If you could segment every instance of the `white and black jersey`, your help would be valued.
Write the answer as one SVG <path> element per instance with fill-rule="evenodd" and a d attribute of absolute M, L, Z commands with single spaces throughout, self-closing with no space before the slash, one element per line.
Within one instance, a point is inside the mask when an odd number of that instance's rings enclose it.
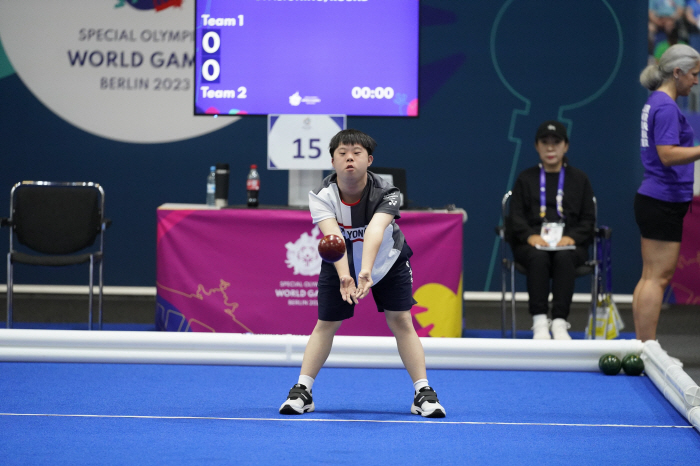
<path fill-rule="evenodd" d="M 359 201 L 353 204 L 346 204 L 341 200 L 337 183 L 337 175 L 334 173 L 325 178 L 318 189 L 309 193 L 309 205 L 314 225 L 327 218 L 335 218 L 345 239 L 350 269 L 356 279 L 361 267 L 364 234 L 367 226 L 375 213 L 386 213 L 394 216 L 394 219 L 400 218 L 399 209 L 399 190 L 380 177 L 368 171 L 367 176 L 367 184 Z M 403 234 L 393 219 L 391 224 L 387 226 L 371 273 L 373 282 L 377 283 L 384 277 L 395 262 L 404 245 L 405 239 Z"/>

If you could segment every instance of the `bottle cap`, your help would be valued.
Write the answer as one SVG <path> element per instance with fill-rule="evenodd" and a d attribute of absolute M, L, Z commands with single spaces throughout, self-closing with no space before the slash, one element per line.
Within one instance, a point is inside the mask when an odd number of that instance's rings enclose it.
<path fill-rule="evenodd" d="M 253 164 L 249 167 L 252 169 L 257 169 L 257 165 L 255 164 Z"/>
<path fill-rule="evenodd" d="M 215 169 L 215 166 L 211 166 L 210 169 L 212 171 L 216 170 Z"/>

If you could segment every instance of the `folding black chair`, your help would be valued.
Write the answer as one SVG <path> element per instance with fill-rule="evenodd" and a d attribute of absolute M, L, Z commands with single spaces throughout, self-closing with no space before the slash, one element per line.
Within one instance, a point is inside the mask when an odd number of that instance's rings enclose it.
<path fill-rule="evenodd" d="M 526 276 L 526 270 L 524 266 L 516 262 L 508 253 L 509 249 L 506 245 L 506 223 L 509 211 L 509 200 L 513 192 L 509 191 L 502 197 L 501 208 L 501 224 L 496 229 L 500 239 L 501 269 L 501 288 L 502 338 L 506 337 L 507 308 L 506 301 L 508 276 L 510 280 L 510 285 L 511 328 L 512 338 L 516 338 L 516 314 L 515 291 L 515 271 Z M 592 251 L 587 261 L 576 269 L 576 277 L 591 275 L 591 297 L 590 314 L 595 322 L 597 302 L 597 293 L 600 270 L 600 264 L 597 258 L 597 241 L 593 240 Z M 594 195 L 593 202 L 595 209 L 595 236 L 599 236 L 599 229 L 597 225 L 597 201 Z M 586 337 L 595 339 L 595 330 L 591 336 L 590 330 Z"/>
<path fill-rule="evenodd" d="M 88 328 L 92 331 L 94 269 L 97 265 L 99 276 L 98 280 L 99 290 L 98 306 L 99 314 L 98 328 L 102 330 L 103 262 L 104 231 L 112 222 L 104 217 L 104 191 L 99 184 L 87 182 L 71 183 L 35 181 L 24 181 L 15 185 L 11 190 L 10 217 L 2 219 L 2 226 L 10 226 L 9 251 L 7 258 L 7 327 L 12 328 L 14 264 L 23 264 L 37 266 L 65 266 L 89 263 L 89 305 Z M 16 248 L 14 240 L 15 236 L 17 243 L 25 247 Z M 98 235 L 100 240 L 95 245 Z"/>
<path fill-rule="evenodd" d="M 372 165 L 369 170 L 373 173 L 387 180 L 391 184 L 399 189 L 400 193 L 400 203 L 399 207 L 402 209 L 407 209 L 409 202 L 407 195 L 407 184 L 406 169 L 402 168 L 378 167 Z"/>

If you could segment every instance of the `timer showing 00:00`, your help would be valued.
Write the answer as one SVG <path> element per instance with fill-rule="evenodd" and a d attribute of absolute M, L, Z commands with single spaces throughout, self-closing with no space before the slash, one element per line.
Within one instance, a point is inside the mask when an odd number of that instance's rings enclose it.
<path fill-rule="evenodd" d="M 394 97 L 394 92 L 393 88 L 389 87 L 379 87 L 372 89 L 368 87 L 361 87 L 357 86 L 351 89 L 352 97 L 356 99 L 390 99 Z"/>

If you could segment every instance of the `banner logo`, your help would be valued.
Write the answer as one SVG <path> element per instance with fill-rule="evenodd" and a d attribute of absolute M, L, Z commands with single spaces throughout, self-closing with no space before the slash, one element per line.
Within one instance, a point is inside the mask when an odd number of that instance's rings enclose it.
<path fill-rule="evenodd" d="M 298 274 L 308 276 L 319 275 L 321 266 L 321 259 L 318 253 L 318 244 L 321 238 L 320 230 L 316 225 L 312 230 L 310 235 L 305 232 L 294 243 L 290 242 L 286 243 L 287 253 L 287 258 L 285 262 L 289 268 L 293 268 L 295 276 Z"/>

